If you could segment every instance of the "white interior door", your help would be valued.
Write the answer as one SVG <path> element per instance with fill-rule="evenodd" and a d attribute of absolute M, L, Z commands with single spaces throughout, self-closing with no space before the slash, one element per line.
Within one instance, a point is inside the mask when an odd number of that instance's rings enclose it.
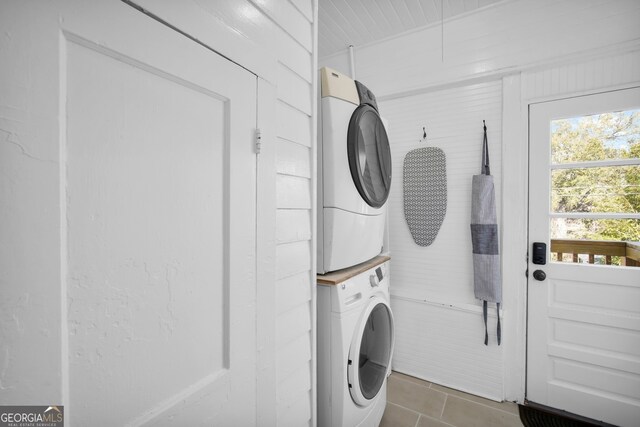
<path fill-rule="evenodd" d="M 256 76 L 120 1 L 79 1 L 36 3 L 16 2 L 2 7 L 19 24 L 6 33 L 21 41 L 11 66 L 16 76 L 25 75 L 25 84 L 14 84 L 12 95 L 29 94 L 21 108 L 29 109 L 15 135 L 25 136 L 29 176 L 12 175 L 18 192 L 25 191 L 16 205 L 23 211 L 22 222 L 39 231 L 31 236 L 25 228 L 15 239 L 42 258 L 33 262 L 36 270 L 58 265 L 25 284 L 15 280 L 16 294 L 35 295 L 31 317 L 43 319 L 44 327 L 27 325 L 23 335 L 34 339 L 32 348 L 26 348 L 26 339 L 11 348 L 10 371 L 25 368 L 19 385 L 34 384 L 33 389 L 20 396 L 22 404 L 65 404 L 66 425 L 205 425 L 238 426 L 256 425 L 256 157 L 253 149 L 256 120 Z M 51 371 L 44 379 L 30 372 L 29 366 L 48 365 L 51 357 Z M 37 345 L 41 335 L 59 341 Z M 42 310 L 41 294 L 54 309 Z M 31 207 L 26 199 L 39 201 Z"/>
<path fill-rule="evenodd" d="M 620 426 L 636 426 L 640 417 L 640 267 L 636 266 L 640 223 L 640 90 L 636 88 L 530 105 L 530 186 L 527 377 L 526 400 Z M 539 254 L 546 260 L 537 259 L 534 242 L 546 244 Z"/>

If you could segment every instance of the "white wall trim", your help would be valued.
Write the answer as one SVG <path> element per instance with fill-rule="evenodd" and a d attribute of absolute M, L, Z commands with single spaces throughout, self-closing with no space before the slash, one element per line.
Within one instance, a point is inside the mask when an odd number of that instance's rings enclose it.
<path fill-rule="evenodd" d="M 312 254 L 310 278 L 311 294 L 311 398 L 311 427 L 317 426 L 317 393 L 317 288 L 316 284 L 317 264 L 316 250 L 317 244 L 317 182 L 318 176 L 317 149 L 318 145 L 317 140 L 318 116 L 318 73 L 314 70 L 318 70 L 318 0 L 312 0 L 313 16 L 312 30 L 313 34 L 312 73 L 312 104 L 311 125 L 312 129 L 311 142 L 311 178 L 310 182 L 311 188 L 311 237 L 310 241 Z"/>
<path fill-rule="evenodd" d="M 505 76 L 510 75 L 518 71 L 510 70 L 503 71 L 491 71 L 489 72 L 452 80 L 421 86 L 405 91 L 381 95 L 377 98 L 379 102 L 407 97 L 435 92 L 443 90 L 458 88 L 471 85 L 492 82 L 500 79 Z"/>
<path fill-rule="evenodd" d="M 640 41 L 634 40 L 628 42 L 602 48 L 591 49 L 560 57 L 553 57 L 527 64 L 523 64 L 505 69 L 491 70 L 481 73 L 472 74 L 458 79 L 430 83 L 426 85 L 422 85 L 406 90 L 384 94 L 377 97 L 379 101 L 384 101 L 411 96 L 433 92 L 441 90 L 498 80 L 517 73 L 531 72 L 546 69 L 551 67 L 572 64 L 587 61 L 591 59 L 615 56 L 640 50 Z M 534 101 L 543 103 L 544 99 Z"/>
<path fill-rule="evenodd" d="M 503 78 L 502 179 L 502 234 L 501 239 L 503 286 L 503 297 L 505 306 L 514 308 L 512 317 L 503 325 L 505 349 L 503 371 L 505 400 L 523 402 L 525 390 L 526 352 L 526 290 L 527 282 L 525 274 L 527 267 L 528 181 L 528 142 L 527 134 L 528 120 L 527 107 L 521 103 L 521 77 L 519 73 Z"/>
<path fill-rule="evenodd" d="M 67 198 L 68 197 L 67 188 L 67 110 L 67 39 L 64 31 L 59 31 L 59 72 L 58 76 L 59 82 L 58 94 L 59 128 L 58 142 L 59 146 L 59 175 L 60 241 L 60 268 L 61 346 L 61 381 L 62 403 L 65 408 L 66 417 L 70 421 L 73 408 L 70 402 L 70 368 L 69 357 L 70 353 L 69 342 L 68 313 L 68 267 L 69 263 Z"/>
<path fill-rule="evenodd" d="M 618 84 L 586 90 L 579 90 L 568 93 L 554 94 L 546 96 L 524 97 L 522 102 L 528 106 L 533 104 L 537 104 L 546 102 L 550 102 L 559 100 L 591 95 L 607 92 L 631 89 L 639 86 L 639 82 L 634 82 L 632 83 Z M 640 45 L 637 52 L 640 55 Z"/>
<path fill-rule="evenodd" d="M 469 304 L 446 301 L 440 301 L 432 299 L 416 298 L 416 297 L 397 292 L 391 291 L 390 294 L 391 298 L 394 299 L 416 303 L 424 304 L 457 311 L 476 314 L 483 314 L 483 309 L 481 305 Z M 488 311 L 488 317 L 496 318 L 497 316 L 494 309 Z M 500 315 L 501 319 L 505 316 L 506 310 L 502 307 L 500 310 Z"/>
<path fill-rule="evenodd" d="M 258 425 L 273 426 L 277 424 L 277 406 L 276 391 L 277 387 L 276 368 L 276 267 L 276 180 L 276 131 L 274 123 L 276 122 L 274 106 L 276 102 L 276 88 L 265 80 L 257 78 L 257 127 L 261 130 L 262 146 L 261 151 L 256 157 L 257 190 L 256 237 L 256 287 L 257 376 L 256 380 Z"/>

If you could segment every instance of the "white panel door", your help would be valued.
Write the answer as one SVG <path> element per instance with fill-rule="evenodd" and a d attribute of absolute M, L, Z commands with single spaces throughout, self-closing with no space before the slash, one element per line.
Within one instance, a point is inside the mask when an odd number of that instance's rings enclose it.
<path fill-rule="evenodd" d="M 636 426 L 640 417 L 640 267 L 635 266 L 638 254 L 636 250 L 640 228 L 640 89 L 636 88 L 530 105 L 530 188 L 528 309 L 527 400 L 575 414 L 621 426 Z M 534 241 L 546 244 L 546 250 L 542 251 L 546 264 L 541 264 L 533 248 Z"/>
<path fill-rule="evenodd" d="M 46 276 L 32 293 L 44 292 L 53 306 L 62 305 L 61 314 L 40 312 L 53 332 L 27 329 L 25 337 L 61 332 L 59 346 L 29 352 L 29 360 L 62 355 L 60 374 L 51 374 L 65 404 L 66 425 L 209 425 L 232 426 L 256 425 L 256 156 L 253 149 L 256 120 L 256 76 L 121 1 L 67 1 L 39 5 L 22 2 L 11 4 L 13 14 L 31 29 L 17 58 L 26 73 L 58 75 L 53 88 L 34 78 L 24 89 L 34 95 L 34 116 L 56 119 L 59 133 L 43 132 L 33 141 L 32 151 L 39 152 L 42 146 L 55 146 L 60 156 L 50 163 L 59 166 L 59 194 L 44 186 L 31 190 L 44 203 L 25 219 L 41 211 L 58 215 L 52 200 L 59 200 L 60 222 L 41 237 L 60 236 L 60 251 L 45 254 L 61 266 L 58 297 L 58 276 Z M 57 42 L 45 57 L 30 56 L 32 46 L 48 45 Z M 42 400 L 35 391 L 22 404 L 61 404 Z M 25 377 L 21 381 L 38 383 L 42 379 Z M 36 126 L 24 134 L 38 133 Z"/>

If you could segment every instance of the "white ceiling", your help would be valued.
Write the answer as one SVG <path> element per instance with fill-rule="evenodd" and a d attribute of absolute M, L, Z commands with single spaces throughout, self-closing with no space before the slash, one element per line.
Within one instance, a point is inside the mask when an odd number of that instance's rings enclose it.
<path fill-rule="evenodd" d="M 318 47 L 319 57 L 327 56 L 345 49 L 350 45 L 358 46 L 369 43 L 424 26 L 439 23 L 444 15 L 444 19 L 473 11 L 504 0 L 319 0 L 319 32 Z"/>

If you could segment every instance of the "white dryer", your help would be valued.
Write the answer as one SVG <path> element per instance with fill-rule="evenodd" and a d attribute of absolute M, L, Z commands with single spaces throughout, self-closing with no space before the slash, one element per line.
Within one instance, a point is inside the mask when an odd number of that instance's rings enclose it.
<path fill-rule="evenodd" d="M 319 278 L 317 297 L 318 334 L 317 338 L 318 364 L 318 427 L 378 427 L 386 406 L 386 381 L 390 372 L 394 341 L 394 324 L 389 302 L 389 257 L 378 257 L 365 266 L 366 270 L 352 277 L 333 281 L 335 274 Z"/>
<path fill-rule="evenodd" d="M 391 184 L 391 154 L 386 129 L 379 114 L 375 96 L 365 86 L 343 74 L 328 68 L 321 68 L 320 73 L 320 101 L 318 134 L 318 246 L 317 271 L 321 274 L 349 267 L 373 258 L 381 252 L 386 218 L 386 204 Z"/>

